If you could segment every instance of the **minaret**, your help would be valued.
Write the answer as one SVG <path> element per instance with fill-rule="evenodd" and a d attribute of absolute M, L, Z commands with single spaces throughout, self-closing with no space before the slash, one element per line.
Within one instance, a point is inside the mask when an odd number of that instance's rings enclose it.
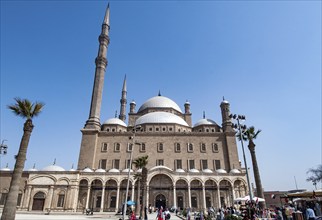
<path fill-rule="evenodd" d="M 102 30 L 99 39 L 99 47 L 98 54 L 95 60 L 96 67 L 95 72 L 94 82 L 92 95 L 90 111 L 89 118 L 86 122 L 85 129 L 100 129 L 100 114 L 102 99 L 103 86 L 104 82 L 104 77 L 107 64 L 107 60 L 106 56 L 109 42 L 110 42 L 109 35 L 110 24 L 109 20 L 110 14 L 109 4 L 108 4 L 102 26 Z"/>
<path fill-rule="evenodd" d="M 224 131 L 230 131 L 228 132 L 234 131 L 232 127 L 232 122 L 229 116 L 230 114 L 230 105 L 228 101 L 224 99 L 224 97 L 223 96 L 223 100 L 220 105 L 222 117 L 222 126 Z"/>
<path fill-rule="evenodd" d="M 120 112 L 119 119 L 125 122 L 126 118 L 126 107 L 127 101 L 126 97 L 127 93 L 126 84 L 126 74 L 124 79 L 122 91 L 122 96 L 120 100 L 120 104 L 121 104 L 120 108 Z"/>

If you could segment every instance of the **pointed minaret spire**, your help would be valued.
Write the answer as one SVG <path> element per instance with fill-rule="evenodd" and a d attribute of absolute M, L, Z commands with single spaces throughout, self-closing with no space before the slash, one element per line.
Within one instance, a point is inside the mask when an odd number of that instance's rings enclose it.
<path fill-rule="evenodd" d="M 158 97 L 159 96 L 161 96 L 161 93 L 159 89 Z"/>
<path fill-rule="evenodd" d="M 108 4 L 105 15 L 103 24 L 105 24 L 109 26 L 110 26 L 110 20 L 109 22 L 110 17 L 110 13 L 109 2 Z"/>
<path fill-rule="evenodd" d="M 107 58 L 106 54 L 110 40 L 109 36 L 110 22 L 109 24 L 110 11 L 109 4 L 108 4 L 105 15 L 100 36 L 99 37 L 99 47 L 98 54 L 95 60 L 96 67 L 95 72 L 93 90 L 92 94 L 90 111 L 89 118 L 86 122 L 85 129 L 93 129 L 100 130 L 100 115 L 102 99 L 104 80 L 105 72 L 107 64 Z"/>
<path fill-rule="evenodd" d="M 205 119 L 205 111 L 203 111 L 203 119 Z"/>
<path fill-rule="evenodd" d="M 126 95 L 127 96 L 126 80 L 126 76 L 125 74 L 122 90 L 122 95 L 120 101 L 121 106 L 120 107 L 120 112 L 119 119 L 125 122 L 126 118 L 126 109 L 127 99 Z"/>
<path fill-rule="evenodd" d="M 117 109 L 115 112 L 115 118 L 117 118 Z"/>
<path fill-rule="evenodd" d="M 35 169 L 35 164 L 36 166 L 35 162 L 32 169 Z"/>
<path fill-rule="evenodd" d="M 54 166 L 56 163 L 56 159 L 55 157 L 53 164 Z"/>

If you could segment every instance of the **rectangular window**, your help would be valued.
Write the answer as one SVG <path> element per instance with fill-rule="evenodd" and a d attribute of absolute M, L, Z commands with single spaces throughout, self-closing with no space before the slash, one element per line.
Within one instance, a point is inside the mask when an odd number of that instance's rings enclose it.
<path fill-rule="evenodd" d="M 215 153 L 219 152 L 218 144 L 217 143 L 213 143 L 212 145 L 212 149 L 214 153 Z"/>
<path fill-rule="evenodd" d="M 57 207 L 63 207 L 64 205 L 64 201 L 65 195 L 63 194 L 59 194 L 61 195 L 58 195 Z"/>
<path fill-rule="evenodd" d="M 120 163 L 120 160 L 119 159 L 115 159 L 114 161 L 113 159 L 113 168 L 116 169 L 120 169 L 119 167 Z"/>
<path fill-rule="evenodd" d="M 175 160 L 175 169 L 182 169 L 182 160 L 178 159 L 179 160 Z"/>
<path fill-rule="evenodd" d="M 101 152 L 107 152 L 108 148 L 108 143 L 105 142 L 103 143 L 102 144 Z"/>
<path fill-rule="evenodd" d="M 20 206 L 21 204 L 22 197 L 22 193 L 19 193 L 18 195 L 17 206 Z"/>
<path fill-rule="evenodd" d="M 203 153 L 207 152 L 206 151 L 206 144 L 205 143 L 201 143 L 200 146 L 200 151 Z"/>
<path fill-rule="evenodd" d="M 204 171 L 204 169 L 208 169 L 208 164 L 207 160 L 201 160 L 201 167 Z"/>
<path fill-rule="evenodd" d="M 101 159 L 99 162 L 99 168 L 102 169 L 106 169 L 107 160 L 105 159 Z"/>
<path fill-rule="evenodd" d="M 191 204 L 193 208 L 197 208 L 198 206 L 197 197 L 193 196 L 191 198 Z"/>
<path fill-rule="evenodd" d="M 8 193 L 3 193 L 1 194 L 0 205 L 4 205 L 7 198 Z"/>
<path fill-rule="evenodd" d="M 127 151 L 130 152 L 132 151 L 133 145 L 130 143 L 128 143 L 128 146 Z"/>
<path fill-rule="evenodd" d="M 159 166 L 163 166 L 164 164 L 164 160 L 162 159 L 158 159 L 157 162 L 157 164 L 155 165 Z"/>
<path fill-rule="evenodd" d="M 114 143 L 114 151 L 116 152 L 120 152 L 120 143 Z"/>
<path fill-rule="evenodd" d="M 181 153 L 181 148 L 180 143 L 175 143 L 175 152 L 179 153 L 180 151 Z"/>
<path fill-rule="evenodd" d="M 146 150 L 146 148 L 145 143 L 141 143 L 140 148 L 140 152 L 145 152 Z"/>
<path fill-rule="evenodd" d="M 193 144 L 191 143 L 186 144 L 188 145 L 188 152 L 193 152 Z"/>
<path fill-rule="evenodd" d="M 163 143 L 158 143 L 157 146 L 157 151 L 159 152 L 163 152 Z"/>
<path fill-rule="evenodd" d="M 116 208 L 116 196 L 111 196 L 110 208 Z"/>
<path fill-rule="evenodd" d="M 188 160 L 189 166 L 190 171 L 191 169 L 195 169 L 195 165 L 194 160 Z"/>
<path fill-rule="evenodd" d="M 129 168 L 130 166 L 130 159 L 126 160 L 126 168 Z M 132 166 L 131 165 L 131 167 L 132 167 Z"/>
<path fill-rule="evenodd" d="M 221 169 L 221 167 L 220 160 L 215 160 L 215 167 L 216 171 L 217 169 Z"/>

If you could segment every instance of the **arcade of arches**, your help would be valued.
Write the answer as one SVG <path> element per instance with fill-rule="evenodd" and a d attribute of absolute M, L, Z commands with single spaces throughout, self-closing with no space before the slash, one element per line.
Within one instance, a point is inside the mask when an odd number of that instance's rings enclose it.
<path fill-rule="evenodd" d="M 26 181 L 25 190 L 22 195 L 21 202 L 19 210 L 41 210 L 45 211 L 46 209 L 66 211 L 82 211 L 86 208 L 93 208 L 94 212 L 115 211 L 120 211 L 125 199 L 127 179 L 124 175 L 97 175 L 83 173 L 79 174 L 68 174 L 68 177 L 63 180 L 53 175 L 39 175 L 35 174 Z M 243 175 L 198 175 L 191 175 L 187 174 L 175 175 L 171 173 L 157 171 L 149 174 L 148 176 L 146 196 L 146 204 L 156 207 L 170 207 L 175 206 L 181 208 L 191 207 L 196 210 L 205 209 L 210 206 L 217 207 L 232 206 L 234 198 L 246 196 L 247 192 L 246 182 Z M 137 201 L 138 193 L 138 185 L 131 174 L 130 181 L 127 201 L 130 200 Z M 142 192 L 141 194 L 141 205 L 142 203 Z"/>

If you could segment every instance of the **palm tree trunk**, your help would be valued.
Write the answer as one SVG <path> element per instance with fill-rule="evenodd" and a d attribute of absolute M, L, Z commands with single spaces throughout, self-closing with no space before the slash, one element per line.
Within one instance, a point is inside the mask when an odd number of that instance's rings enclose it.
<path fill-rule="evenodd" d="M 15 166 L 13 172 L 11 181 L 9 191 L 6 202 L 4 206 L 3 212 L 1 218 L 1 220 L 15 220 L 17 202 L 22 173 L 23 171 L 26 158 L 27 150 L 31 134 L 32 131 L 34 126 L 33 127 L 32 120 L 28 118 L 24 124 L 24 129 L 23 127 L 24 132 L 21 140 L 20 145 L 19 151 L 17 156 Z"/>
<path fill-rule="evenodd" d="M 141 179 L 138 179 L 138 196 L 136 206 L 136 215 L 140 215 L 141 217 L 141 211 L 140 213 L 141 207 L 139 206 L 141 206 L 140 202 L 140 198 L 141 194 L 140 196 L 141 188 Z"/>
<path fill-rule="evenodd" d="M 256 146 L 253 141 L 249 141 L 249 143 L 248 148 L 249 148 L 252 160 L 254 176 L 255 180 L 256 187 L 257 197 L 264 198 L 264 195 L 262 187 L 260 175 L 257 160 L 255 150 L 255 146 Z M 260 206 L 263 210 L 266 206 L 265 202 L 261 202 L 260 205 Z"/>
<path fill-rule="evenodd" d="M 142 210 L 144 210 L 143 212 L 144 214 L 142 215 L 143 217 L 144 220 L 144 216 L 146 207 L 147 206 L 146 201 L 146 189 L 147 185 L 146 187 L 147 179 L 147 173 L 148 171 L 146 167 L 143 167 L 142 170 L 142 183 L 143 187 L 142 196 Z"/>

